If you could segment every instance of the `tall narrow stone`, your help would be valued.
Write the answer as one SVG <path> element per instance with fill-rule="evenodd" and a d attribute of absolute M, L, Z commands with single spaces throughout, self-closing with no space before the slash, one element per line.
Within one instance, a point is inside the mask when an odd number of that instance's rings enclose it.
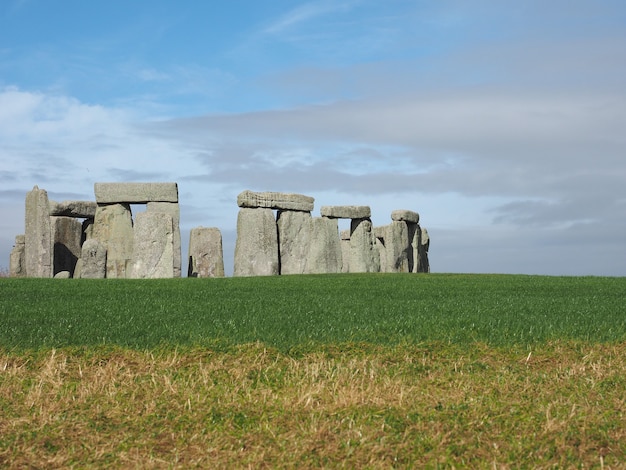
<path fill-rule="evenodd" d="M 380 257 L 376 248 L 375 243 L 371 220 L 367 218 L 365 219 L 352 219 L 351 224 L 350 247 L 350 272 L 356 273 L 361 272 L 380 272 Z"/>
<path fill-rule="evenodd" d="M 93 279 L 101 279 L 106 277 L 106 268 L 107 250 L 105 245 L 94 238 L 86 240 L 83 244 L 80 259 L 75 273 L 75 277 Z"/>
<path fill-rule="evenodd" d="M 98 240 L 106 246 L 107 252 L 106 278 L 126 278 L 126 266 L 132 257 L 133 249 L 133 225 L 130 204 L 117 204 L 99 204 L 97 208 L 92 231 L 92 237 Z"/>
<path fill-rule="evenodd" d="M 349 273 L 350 271 L 349 263 L 350 257 L 350 229 L 340 231 L 340 242 L 342 257 L 342 262 L 341 273 Z"/>
<path fill-rule="evenodd" d="M 51 278 L 53 273 L 53 254 L 50 221 L 49 199 L 46 191 L 34 186 L 33 190 L 27 193 L 26 199 L 25 222 L 25 251 L 26 273 L 27 277 L 32 277 Z"/>
<path fill-rule="evenodd" d="M 234 276 L 248 276 L 279 275 L 279 270 L 278 238 L 276 221 L 272 209 L 266 208 L 241 208 L 238 213 L 237 228 L 237 237 L 235 249 L 234 268 Z"/>
<path fill-rule="evenodd" d="M 305 269 L 305 273 L 310 274 L 337 273 L 341 272 L 342 268 L 342 254 L 338 230 L 338 220 L 324 217 L 313 217 L 311 220 L 311 241 Z"/>
<path fill-rule="evenodd" d="M 10 254 L 9 275 L 11 277 L 26 277 L 25 252 L 25 235 L 17 235 L 15 238 L 15 244 Z"/>
<path fill-rule="evenodd" d="M 55 275 L 60 272 L 65 271 L 69 272 L 70 276 L 74 276 L 75 267 L 77 262 L 81 255 L 82 223 L 76 218 L 61 216 L 54 216 L 50 218 L 52 239 L 53 243 L 53 274 Z"/>
<path fill-rule="evenodd" d="M 188 277 L 197 277 L 201 278 L 212 277 L 224 277 L 224 268 L 222 238 L 220 230 L 217 228 L 198 227 L 191 230 L 190 234 L 189 249 L 189 256 Z"/>
<path fill-rule="evenodd" d="M 393 220 L 389 225 L 385 226 L 385 261 L 384 270 L 381 263 L 381 271 L 388 272 L 396 272 L 409 273 L 409 253 L 411 246 L 409 241 L 408 228 L 406 223 L 402 221 L 397 221 Z"/>
<path fill-rule="evenodd" d="M 430 239 L 427 230 L 418 226 L 416 233 L 417 234 L 415 243 L 417 247 L 417 253 L 415 271 L 413 272 L 424 273 L 430 273 L 430 268 L 428 256 L 428 252 L 430 243 Z"/>
<path fill-rule="evenodd" d="M 373 229 L 375 244 L 375 246 L 378 252 L 380 261 L 380 272 L 387 272 L 387 251 L 386 247 L 387 237 L 387 226 L 383 226 L 381 227 L 374 227 Z"/>
<path fill-rule="evenodd" d="M 181 277 L 182 265 L 181 240 L 180 229 L 180 211 L 178 203 L 164 202 L 147 202 L 147 212 L 160 212 L 169 214 L 173 218 L 174 238 L 174 277 Z"/>
<path fill-rule="evenodd" d="M 293 211 L 283 211 L 278 212 L 277 222 L 278 232 L 280 264 L 280 274 L 303 274 L 306 268 L 307 258 L 311 241 L 311 216 L 310 212 Z"/>
<path fill-rule="evenodd" d="M 144 212 L 137 214 L 134 229 L 134 239 L 133 252 L 127 275 L 128 278 L 143 279 L 170 278 L 174 277 L 174 232 L 172 215 L 162 212 Z"/>

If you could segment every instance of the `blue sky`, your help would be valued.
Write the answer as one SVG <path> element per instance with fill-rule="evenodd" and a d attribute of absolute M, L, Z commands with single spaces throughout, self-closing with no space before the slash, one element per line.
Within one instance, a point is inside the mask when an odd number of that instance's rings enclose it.
<path fill-rule="evenodd" d="M 35 185 L 48 190 L 51 200 L 93 199 L 93 183 L 113 181 L 176 181 L 179 185 L 183 241 L 194 226 L 215 226 L 222 229 L 227 270 L 232 272 L 238 193 L 244 190 L 296 192 L 316 197 L 314 216 L 322 205 L 370 204 L 375 225 L 387 224 L 393 209 L 417 210 L 431 237 L 431 266 L 435 272 L 489 272 L 570 275 L 626 275 L 626 3 L 606 0 L 501 1 L 491 0 L 459 1 L 348 0 L 326 1 L 152 1 L 4 0 L 0 4 L 0 266 L 7 266 L 15 235 L 24 232 L 24 196 Z"/>

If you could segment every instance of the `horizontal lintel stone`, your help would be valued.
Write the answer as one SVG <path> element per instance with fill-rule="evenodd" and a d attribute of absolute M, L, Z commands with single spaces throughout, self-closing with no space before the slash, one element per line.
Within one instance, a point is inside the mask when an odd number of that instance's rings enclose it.
<path fill-rule="evenodd" d="M 237 198 L 237 203 L 240 208 L 265 208 L 281 210 L 289 210 L 309 212 L 313 210 L 314 206 L 314 198 L 309 196 L 291 193 L 271 192 L 255 192 L 247 190 L 239 194 Z"/>
<path fill-rule="evenodd" d="M 95 183 L 94 190 L 97 203 L 102 204 L 122 203 L 139 204 L 145 204 L 149 202 L 178 202 L 178 190 L 177 183 Z"/>
<path fill-rule="evenodd" d="M 96 201 L 79 201 L 69 200 L 60 202 L 53 201 L 49 201 L 50 211 L 50 216 L 62 216 L 78 218 L 94 218 L 97 206 Z"/>
<path fill-rule="evenodd" d="M 394 221 L 403 221 L 413 223 L 419 223 L 419 214 L 416 212 L 408 210 L 394 210 L 391 214 L 391 219 Z"/>
<path fill-rule="evenodd" d="M 355 219 L 371 218 L 371 210 L 369 206 L 322 206 L 320 212 L 322 217 L 332 218 Z"/>

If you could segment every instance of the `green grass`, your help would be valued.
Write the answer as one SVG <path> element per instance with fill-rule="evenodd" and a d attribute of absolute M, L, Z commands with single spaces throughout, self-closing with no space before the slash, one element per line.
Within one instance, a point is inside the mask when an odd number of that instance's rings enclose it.
<path fill-rule="evenodd" d="M 382 345 L 411 344 L 435 341 L 462 344 L 480 342 L 495 346 L 526 346 L 553 340 L 570 340 L 594 342 L 617 342 L 626 340 L 626 278 L 521 276 L 517 275 L 439 275 L 352 274 L 332 275 L 207 279 L 115 280 L 0 279 L 0 347 L 22 349 L 80 346 L 114 345 L 142 349 L 160 346 L 208 346 L 221 349 L 257 341 L 284 352 L 306 350 L 313 346 L 347 343 L 365 343 Z"/>

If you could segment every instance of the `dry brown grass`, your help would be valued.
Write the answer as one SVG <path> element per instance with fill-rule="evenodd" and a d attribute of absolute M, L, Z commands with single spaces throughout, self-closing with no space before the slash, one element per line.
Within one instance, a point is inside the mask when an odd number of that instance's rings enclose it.
<path fill-rule="evenodd" d="M 256 344 L 221 353 L 205 350 L 145 352 L 117 349 L 72 349 L 25 353 L 0 352 L 0 468 L 122 467 L 137 468 L 305 468 L 309 467 L 382 468 L 405 467 L 538 468 L 620 468 L 626 460 L 626 344 L 610 345 L 558 343 L 540 347 L 532 352 L 494 349 L 481 345 L 463 349 L 447 345 L 330 349 L 293 358 Z"/>

